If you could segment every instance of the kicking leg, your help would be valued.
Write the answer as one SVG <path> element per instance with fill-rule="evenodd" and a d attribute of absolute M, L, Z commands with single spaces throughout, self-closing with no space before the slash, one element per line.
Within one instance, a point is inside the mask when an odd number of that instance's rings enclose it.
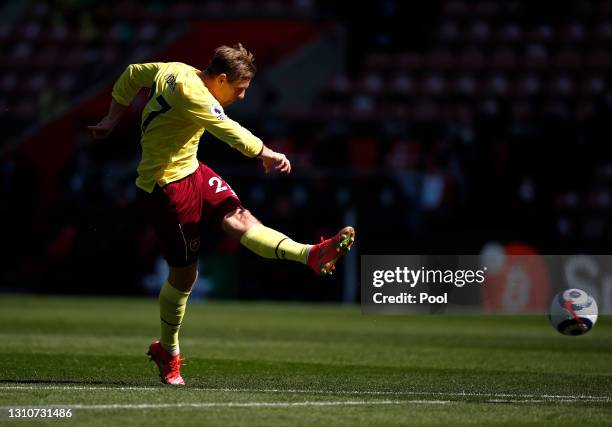
<path fill-rule="evenodd" d="M 272 259 L 288 259 L 306 264 L 309 250 L 311 246 L 295 242 L 285 235 L 262 224 L 246 209 L 239 207 L 226 215 L 223 220 L 222 225 L 222 229 L 233 237 L 238 238 L 243 245 L 253 252 L 262 257 Z"/>
<path fill-rule="evenodd" d="M 331 274 L 335 269 L 336 262 L 351 249 L 355 237 L 355 233 L 352 227 L 345 227 L 333 237 L 315 245 L 297 243 L 285 235 L 262 224 L 246 209 L 240 207 L 226 214 L 222 223 L 222 229 L 233 237 L 238 238 L 243 245 L 255 253 L 265 258 L 276 259 L 287 259 L 305 264 L 312 268 L 317 274 L 326 275 Z"/>

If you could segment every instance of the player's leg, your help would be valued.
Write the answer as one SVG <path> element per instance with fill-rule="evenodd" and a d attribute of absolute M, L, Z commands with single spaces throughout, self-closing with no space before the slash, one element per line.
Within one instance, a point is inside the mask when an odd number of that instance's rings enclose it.
<path fill-rule="evenodd" d="M 179 342 L 179 332 L 185 313 L 188 298 L 193 287 L 197 279 L 197 261 L 185 267 L 176 267 L 170 266 L 168 279 L 163 285 L 159 295 L 161 334 L 160 344 L 173 356 L 180 353 Z"/>
<path fill-rule="evenodd" d="M 199 178 L 197 174 L 192 174 L 182 180 L 169 184 L 162 188 L 156 188 L 152 195 L 145 195 L 147 211 L 150 215 L 164 256 L 169 266 L 169 276 L 162 286 L 159 296 L 161 339 L 150 344 L 148 353 L 158 366 L 162 381 L 168 384 L 184 384 L 180 371 L 179 331 L 184 318 L 187 302 L 192 288 L 197 278 L 197 261 L 200 244 L 200 233 L 201 201 L 195 188 L 197 188 Z"/>
<path fill-rule="evenodd" d="M 222 224 L 223 231 L 236 238 L 246 247 L 255 253 L 265 258 L 280 259 L 288 259 L 306 264 L 309 251 L 312 245 L 297 243 L 285 235 L 273 229 L 266 227 L 247 210 L 247 209 L 240 207 L 225 215 Z"/>
<path fill-rule="evenodd" d="M 152 343 L 147 354 L 156 362 L 160 371 L 160 376 L 165 384 L 184 385 L 184 381 L 180 373 L 180 365 L 181 361 L 179 343 L 179 331 L 183 321 L 190 292 L 197 278 L 197 261 L 185 267 L 176 267 L 170 266 L 169 278 L 163 285 L 159 295 L 161 339 Z"/>
<path fill-rule="evenodd" d="M 179 332 L 185 315 L 187 303 L 190 293 L 197 279 L 197 263 L 194 259 L 195 255 L 183 261 L 182 257 L 176 256 L 182 251 L 172 251 L 169 245 L 173 239 L 166 239 L 164 254 L 169 264 L 169 274 L 159 293 L 159 304 L 161 337 L 159 341 L 155 341 L 151 344 L 147 353 L 158 366 L 160 373 L 160 377 L 165 384 L 184 385 L 184 381 L 180 373 L 180 364 L 183 359 L 180 357 Z M 181 249 L 184 254 L 189 252 L 184 245 Z M 188 265 L 181 265 L 188 262 Z"/>
<path fill-rule="evenodd" d="M 245 247 L 264 258 L 293 260 L 308 265 L 318 274 L 331 274 L 335 268 L 336 262 L 351 249 L 355 237 L 355 233 L 352 227 L 345 227 L 333 237 L 314 245 L 303 244 L 294 241 L 287 236 L 275 230 L 265 226 L 246 209 L 242 205 L 239 199 L 227 182 L 205 165 L 201 165 L 199 170 L 203 175 L 201 190 L 204 195 L 204 216 L 213 222 L 215 226 L 220 226 L 225 232 L 238 239 Z"/>
<path fill-rule="evenodd" d="M 302 244 L 294 241 L 287 236 L 275 230 L 265 226 L 246 209 L 241 206 L 226 214 L 222 223 L 222 229 L 232 236 L 238 238 L 243 245 L 253 252 L 265 258 L 276 259 L 285 259 L 300 262 L 309 266 L 318 274 L 327 275 L 334 271 L 336 262 L 351 249 L 355 236 L 353 227 L 345 227 L 333 237 L 315 245 Z"/>

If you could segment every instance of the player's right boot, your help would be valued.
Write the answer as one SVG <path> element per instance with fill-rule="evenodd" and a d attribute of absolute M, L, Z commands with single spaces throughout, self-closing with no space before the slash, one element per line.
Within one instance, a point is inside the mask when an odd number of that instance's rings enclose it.
<path fill-rule="evenodd" d="M 172 356 L 168 351 L 164 349 L 159 341 L 154 341 L 149 347 L 147 354 L 150 358 L 150 359 L 156 363 L 159 369 L 161 379 L 163 383 L 173 385 L 186 385 L 180 374 L 180 365 L 184 358 L 181 358 L 179 354 Z"/>
<path fill-rule="evenodd" d="M 335 269 L 335 265 L 339 259 L 351 250 L 355 237 L 355 230 L 350 226 L 346 226 L 333 237 L 325 240 L 321 237 L 321 243 L 314 245 L 310 250 L 308 256 L 307 265 L 320 275 L 331 275 Z"/>

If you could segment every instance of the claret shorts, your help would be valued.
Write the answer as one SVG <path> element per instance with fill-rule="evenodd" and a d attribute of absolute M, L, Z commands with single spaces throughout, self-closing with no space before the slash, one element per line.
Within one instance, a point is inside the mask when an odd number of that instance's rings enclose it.
<path fill-rule="evenodd" d="M 161 245 L 162 253 L 170 266 L 177 267 L 183 267 L 191 264 L 197 260 L 201 243 L 201 234 L 202 222 L 206 221 L 215 226 L 220 226 L 225 215 L 241 206 L 240 200 L 228 184 L 216 173 L 212 169 L 200 162 L 199 167 L 194 173 L 177 181 L 168 184 L 162 187 L 156 186 L 153 193 L 149 194 L 143 191 L 144 206 L 151 221 Z"/>

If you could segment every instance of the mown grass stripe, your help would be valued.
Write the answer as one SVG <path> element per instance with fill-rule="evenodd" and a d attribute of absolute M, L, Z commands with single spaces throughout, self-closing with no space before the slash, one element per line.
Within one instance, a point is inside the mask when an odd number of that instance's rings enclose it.
<path fill-rule="evenodd" d="M 258 407 L 266 408 L 277 407 L 296 407 L 319 406 L 345 406 L 368 405 L 389 405 L 412 404 L 448 404 L 454 402 L 443 400 L 359 400 L 357 401 L 313 401 L 291 402 L 208 402 L 153 404 L 148 403 L 134 404 L 79 404 L 55 405 L 44 405 L 44 408 L 54 408 L 59 407 L 63 408 L 99 410 L 110 409 L 154 409 L 177 408 L 207 408 Z M 0 406 L 0 410 L 9 410 L 15 406 Z"/>
<path fill-rule="evenodd" d="M 217 388 L 188 387 L 184 390 L 196 391 L 239 393 L 276 393 L 299 394 L 326 394 L 349 395 L 410 395 L 460 397 L 486 397 L 516 399 L 524 400 L 535 399 L 550 401 L 566 401 L 579 400 L 608 402 L 612 400 L 610 396 L 572 395 L 530 394 L 471 392 L 444 392 L 422 391 L 389 391 L 367 390 L 312 390 L 306 389 L 234 388 Z M 47 385 L 31 385 L 17 384 L 15 385 L 0 385 L 1 390 L 69 390 L 87 391 L 108 390 L 131 391 L 160 391 L 169 388 L 164 386 L 156 387 L 144 386 L 140 387 L 134 386 L 69 386 Z"/>

